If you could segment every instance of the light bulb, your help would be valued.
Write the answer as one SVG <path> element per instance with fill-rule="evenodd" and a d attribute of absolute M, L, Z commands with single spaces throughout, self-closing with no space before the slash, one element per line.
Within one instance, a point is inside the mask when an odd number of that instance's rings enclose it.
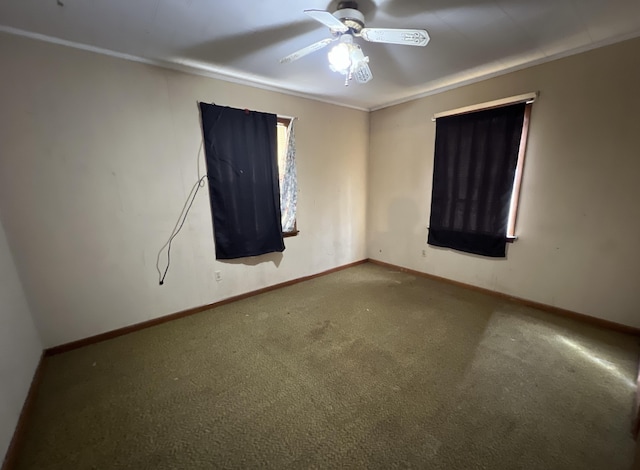
<path fill-rule="evenodd" d="M 329 61 L 331 69 L 334 71 L 342 73 L 347 73 L 351 65 L 351 51 L 348 43 L 341 42 L 335 46 L 329 51 L 328 56 Z"/>

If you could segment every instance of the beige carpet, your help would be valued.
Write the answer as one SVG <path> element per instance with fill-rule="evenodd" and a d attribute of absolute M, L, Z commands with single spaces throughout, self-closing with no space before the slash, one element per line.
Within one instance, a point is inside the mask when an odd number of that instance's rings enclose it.
<path fill-rule="evenodd" d="M 179 320 L 46 359 L 42 384 L 19 461 L 19 469 L 125 469 L 356 468 L 628 470 L 633 459 L 634 443 L 630 436 L 639 339 L 567 320 L 461 288 L 366 264 Z"/>

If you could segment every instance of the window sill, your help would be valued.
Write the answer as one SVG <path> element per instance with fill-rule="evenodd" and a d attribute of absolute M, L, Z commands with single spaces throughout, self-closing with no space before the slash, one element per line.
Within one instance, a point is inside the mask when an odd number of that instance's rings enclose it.
<path fill-rule="evenodd" d="M 284 232 L 283 234 L 283 238 L 292 237 L 297 236 L 299 233 L 299 231 L 297 230 L 290 232 Z"/>

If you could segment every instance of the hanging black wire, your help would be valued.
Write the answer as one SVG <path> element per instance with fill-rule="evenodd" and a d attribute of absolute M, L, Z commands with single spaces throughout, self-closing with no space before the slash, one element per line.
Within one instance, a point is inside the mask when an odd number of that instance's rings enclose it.
<path fill-rule="evenodd" d="M 204 175 L 193 185 L 174 228 L 168 240 L 158 252 L 156 266 L 159 276 L 159 285 L 163 285 L 170 265 L 170 252 L 173 239 L 176 237 L 183 227 L 189 212 L 200 188 L 204 186 L 204 181 L 208 175 Z M 161 272 L 159 265 L 162 252 L 167 247 L 167 264 L 164 272 Z"/>

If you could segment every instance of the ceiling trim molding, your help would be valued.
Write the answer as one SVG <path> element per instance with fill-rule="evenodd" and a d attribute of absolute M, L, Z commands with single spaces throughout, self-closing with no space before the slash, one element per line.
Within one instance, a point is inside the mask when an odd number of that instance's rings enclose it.
<path fill-rule="evenodd" d="M 584 46 L 544 57 L 536 60 L 488 73 L 481 73 L 471 78 L 463 80 L 453 81 L 445 85 L 427 88 L 423 91 L 379 105 L 371 107 L 369 111 L 372 112 L 397 105 L 458 88 L 521 70 L 568 57 L 592 50 L 640 37 L 640 30 L 595 42 Z"/>
<path fill-rule="evenodd" d="M 311 94 L 290 90 L 255 76 L 240 73 L 236 71 L 213 66 L 201 67 L 174 62 L 146 58 L 89 45 L 6 26 L 0 24 L 0 32 L 54 44 L 139 63 L 177 71 L 193 75 L 202 76 L 228 82 L 306 99 L 342 107 L 368 112 L 370 108 L 353 105 L 324 98 Z"/>

